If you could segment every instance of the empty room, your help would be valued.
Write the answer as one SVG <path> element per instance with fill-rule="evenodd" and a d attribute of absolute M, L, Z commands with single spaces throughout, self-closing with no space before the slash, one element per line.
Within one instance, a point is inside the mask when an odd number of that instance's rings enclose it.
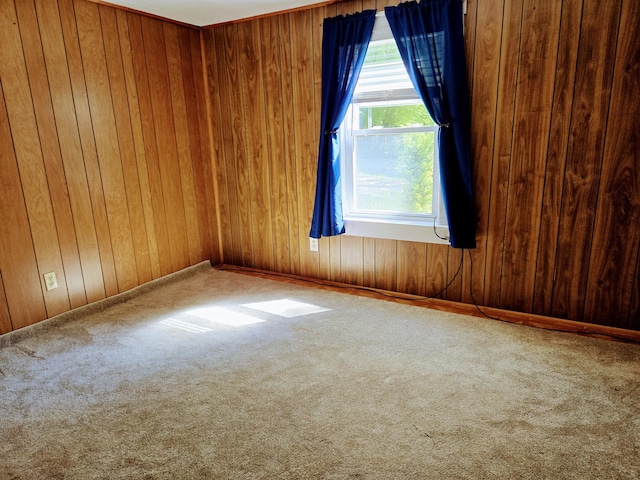
<path fill-rule="evenodd" d="M 0 0 L 0 479 L 513 479 L 640 479 L 640 94 L 640 4 L 635 0 L 235 0 L 115 0 Z"/>

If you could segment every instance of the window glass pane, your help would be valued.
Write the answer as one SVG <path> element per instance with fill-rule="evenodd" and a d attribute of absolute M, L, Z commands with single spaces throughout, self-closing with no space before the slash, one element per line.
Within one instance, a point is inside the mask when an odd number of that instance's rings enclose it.
<path fill-rule="evenodd" d="M 391 212 L 425 214 L 431 214 L 433 207 L 433 170 L 435 151 L 435 132 L 411 133 L 358 136 L 354 138 L 354 148 L 355 206 L 356 210 L 375 212 Z"/>
<path fill-rule="evenodd" d="M 386 128 L 431 126 L 435 125 L 423 104 L 396 105 L 366 106 L 360 104 L 354 105 L 355 113 L 359 119 L 358 123 L 360 129 L 379 128 L 381 127 Z"/>

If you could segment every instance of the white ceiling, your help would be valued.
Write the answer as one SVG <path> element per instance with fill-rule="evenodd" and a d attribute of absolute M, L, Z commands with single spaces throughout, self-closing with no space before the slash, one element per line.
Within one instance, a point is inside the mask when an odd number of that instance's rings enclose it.
<path fill-rule="evenodd" d="M 326 2 L 326 0 L 107 0 L 108 4 L 118 5 L 139 11 L 153 14 L 165 18 L 197 26 L 204 26 L 222 23 L 277 12 L 283 11 Z"/>

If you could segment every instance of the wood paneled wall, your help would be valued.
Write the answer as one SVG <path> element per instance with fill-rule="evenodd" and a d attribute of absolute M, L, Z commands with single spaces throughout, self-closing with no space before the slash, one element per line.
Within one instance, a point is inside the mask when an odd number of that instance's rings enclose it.
<path fill-rule="evenodd" d="M 320 108 L 321 25 L 325 17 L 385 6 L 385 0 L 359 0 L 204 30 L 204 39 L 220 209 L 223 262 L 423 295 L 434 295 L 454 279 L 442 296 L 449 299 L 607 325 L 640 330 L 640 60 L 640 4 L 635 0 L 482 0 L 469 0 L 465 19 L 466 51 L 472 106 L 474 182 L 478 224 L 478 248 L 468 254 L 440 245 L 344 236 L 321 240 L 319 252 L 309 252 L 308 234 L 313 203 Z M 455 277 L 462 260 L 461 274 Z"/>
<path fill-rule="evenodd" d="M 0 334 L 132 288 L 206 259 L 220 261 L 211 155 L 207 121 L 200 31 L 80 0 L 0 0 L 0 259 Z M 59 287 L 47 292 L 42 274 L 55 271 Z"/>

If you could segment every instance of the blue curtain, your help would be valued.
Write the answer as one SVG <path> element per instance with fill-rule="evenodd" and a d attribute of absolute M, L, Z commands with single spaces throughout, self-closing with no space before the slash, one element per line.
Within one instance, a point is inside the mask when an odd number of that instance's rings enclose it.
<path fill-rule="evenodd" d="M 456 248 L 476 248 L 475 236 L 476 224 L 472 194 L 470 148 L 470 109 L 466 74 L 461 0 L 422 0 L 419 4 L 413 0 L 394 7 L 385 7 L 385 13 L 404 64 L 415 88 L 435 122 L 440 126 L 438 135 L 439 159 L 442 192 L 449 226 L 451 245 Z"/>
<path fill-rule="evenodd" d="M 375 10 L 369 10 L 356 14 L 325 19 L 323 26 L 322 63 L 322 91 L 321 124 L 315 202 L 310 233 L 311 238 L 344 234 L 340 178 L 339 145 L 337 130 L 342 122 L 352 98 L 353 94 L 362 66 L 371 36 L 375 19 Z"/>

